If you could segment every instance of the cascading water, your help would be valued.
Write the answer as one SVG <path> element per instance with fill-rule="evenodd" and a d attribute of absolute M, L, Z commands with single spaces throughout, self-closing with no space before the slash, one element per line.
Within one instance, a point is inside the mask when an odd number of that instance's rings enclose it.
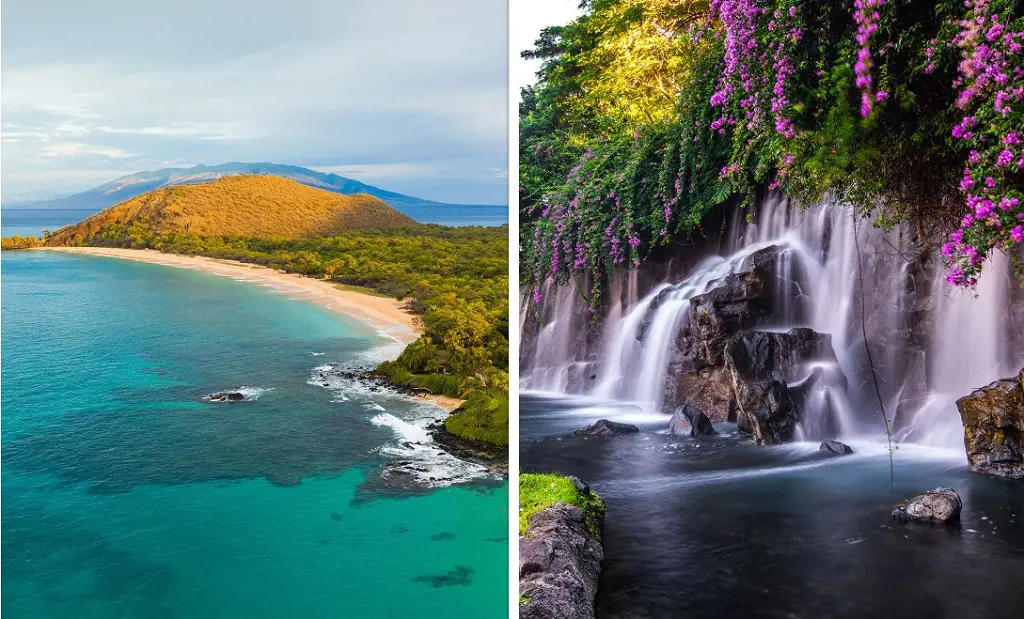
<path fill-rule="evenodd" d="M 799 325 L 830 336 L 836 359 L 805 364 L 799 376 L 790 377 L 791 388 L 808 384 L 796 438 L 814 439 L 865 432 L 877 435 L 881 422 L 862 331 L 862 311 L 874 368 L 889 418 L 896 416 L 901 438 L 936 445 L 962 447 L 962 433 L 954 399 L 999 377 L 1000 373 L 1019 365 L 1022 351 L 1011 351 L 1001 330 L 1008 297 L 1007 261 L 999 256 L 989 264 L 978 288 L 979 298 L 956 292 L 941 280 L 941 268 L 927 283 L 931 323 L 922 325 L 917 250 L 897 230 L 887 233 L 853 218 L 849 209 L 827 201 L 800 211 L 773 194 L 759 206 L 750 224 L 737 215 L 726 232 L 723 255 L 703 259 L 684 277 L 658 283 L 638 300 L 636 277 L 616 283 L 615 303 L 604 316 L 600 342 L 586 344 L 588 317 L 574 290 L 546 291 L 541 328 L 522 360 L 522 388 L 580 394 L 635 403 L 646 411 L 663 409 L 666 377 L 677 352 L 677 335 L 691 308 L 691 300 L 721 285 L 723 278 L 748 268 L 747 262 L 759 251 L 776 246 L 774 272 L 778 283 L 770 319 L 755 327 L 762 331 L 785 331 Z M 583 371 L 594 380 L 569 380 Z M 864 278 L 865 298 L 860 295 L 860 275 Z M 632 294 L 620 294 L 624 285 Z"/>

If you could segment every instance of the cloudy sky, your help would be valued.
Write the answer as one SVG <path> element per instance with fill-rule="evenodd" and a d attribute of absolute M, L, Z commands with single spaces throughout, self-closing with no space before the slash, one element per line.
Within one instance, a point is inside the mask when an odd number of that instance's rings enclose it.
<path fill-rule="evenodd" d="M 299 165 L 336 173 L 397 191 L 443 202 L 507 204 L 507 4 L 505 0 L 295 0 L 179 0 L 169 4 L 131 0 L 4 0 L 2 26 L 2 195 L 7 200 L 64 196 L 140 170 L 240 161 L 266 161 Z"/>

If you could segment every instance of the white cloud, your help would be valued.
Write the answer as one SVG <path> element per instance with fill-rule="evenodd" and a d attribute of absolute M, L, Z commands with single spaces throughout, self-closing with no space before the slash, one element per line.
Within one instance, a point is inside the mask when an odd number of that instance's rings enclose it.
<path fill-rule="evenodd" d="M 4 181 L 35 167 L 98 168 L 88 157 L 129 161 L 142 170 L 173 159 L 213 164 L 233 160 L 329 166 L 357 160 L 373 178 L 443 179 L 429 174 L 456 174 L 459 179 L 485 177 L 489 169 L 505 164 L 508 120 L 505 2 L 468 0 L 389 0 L 374 3 L 326 0 L 282 4 L 268 0 L 183 0 L 172 10 L 126 0 L 112 0 L 89 7 L 38 0 L 5 8 L 2 102 L 5 140 Z M 507 193 L 503 188 L 450 182 L 442 192 L 423 197 L 457 201 L 481 199 L 462 192 L 493 192 L 495 201 Z M 456 159 L 467 169 L 457 171 L 442 162 Z"/>
<path fill-rule="evenodd" d="M 134 154 L 117 148 L 93 145 L 77 142 L 63 142 L 65 143 L 50 144 L 43 147 L 41 155 L 48 158 L 74 158 L 93 155 L 98 156 L 117 159 L 126 158 L 135 156 Z"/>

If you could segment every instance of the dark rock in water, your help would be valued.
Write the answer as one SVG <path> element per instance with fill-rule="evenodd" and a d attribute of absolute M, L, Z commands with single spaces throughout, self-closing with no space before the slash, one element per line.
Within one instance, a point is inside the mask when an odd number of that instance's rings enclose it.
<path fill-rule="evenodd" d="M 236 391 L 229 391 L 227 392 L 216 392 L 203 397 L 204 400 L 214 402 L 241 401 L 245 399 L 244 394 Z"/>
<path fill-rule="evenodd" d="M 753 331 L 741 332 L 731 337 L 725 345 L 724 357 L 727 370 L 746 380 L 760 381 L 773 380 L 789 381 L 798 378 L 794 372 L 801 364 L 811 361 L 837 361 L 832 347 L 830 335 L 818 333 L 808 328 L 795 328 L 786 333 Z"/>
<path fill-rule="evenodd" d="M 520 606 L 520 619 L 593 619 L 595 615 L 594 604 L 603 557 L 603 548 L 590 532 L 583 511 L 577 507 L 562 503 L 557 503 L 531 516 L 526 534 L 519 539 L 519 582 L 520 594 L 525 603 Z"/>
<path fill-rule="evenodd" d="M 738 426 L 742 430 L 744 426 L 749 427 L 751 433 L 758 444 L 778 444 L 792 440 L 798 418 L 798 413 L 793 399 L 785 383 L 777 380 L 757 382 L 751 382 L 736 380 L 734 384 L 739 415 L 744 418 L 742 427 L 739 421 Z"/>
<path fill-rule="evenodd" d="M 601 419 L 591 426 L 585 429 L 578 430 L 573 434 L 576 436 L 614 436 L 639 432 L 639 428 L 635 425 L 615 422 L 605 419 Z"/>
<path fill-rule="evenodd" d="M 902 522 L 914 521 L 932 524 L 939 523 L 949 523 L 958 521 L 962 508 L 962 503 L 961 499 L 955 490 L 945 487 L 939 487 L 917 496 L 911 498 L 897 506 L 892 512 L 892 517 Z"/>
<path fill-rule="evenodd" d="M 457 567 L 442 574 L 418 576 L 410 579 L 415 582 L 425 583 L 437 588 L 453 586 L 467 586 L 472 584 L 472 568 L 464 566 L 457 566 Z"/>
<path fill-rule="evenodd" d="M 970 470 L 979 473 L 1019 480 L 1024 479 L 1024 368 L 1016 377 L 996 381 L 956 401 L 965 430 L 965 443 Z"/>
<path fill-rule="evenodd" d="M 842 455 L 847 454 L 852 454 L 853 452 L 851 447 L 843 443 L 836 440 L 826 440 L 821 443 L 819 447 L 819 451 Z"/>
<path fill-rule="evenodd" d="M 669 423 L 669 429 L 672 434 L 677 435 L 687 434 L 694 437 L 699 436 L 708 436 L 717 434 L 709 418 L 700 409 L 687 405 L 679 407 L 674 413 Z"/>

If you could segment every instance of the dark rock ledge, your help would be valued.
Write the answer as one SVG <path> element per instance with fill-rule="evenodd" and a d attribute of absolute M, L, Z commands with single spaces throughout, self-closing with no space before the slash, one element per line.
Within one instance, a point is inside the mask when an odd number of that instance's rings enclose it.
<path fill-rule="evenodd" d="M 594 607 L 604 549 L 589 529 L 584 512 L 578 507 L 562 503 L 557 503 L 530 516 L 526 534 L 519 539 L 520 570 L 519 575 L 520 600 L 520 619 L 592 619 L 596 616 Z"/>
<path fill-rule="evenodd" d="M 446 452 L 459 459 L 478 464 L 497 474 L 508 477 L 509 459 L 509 450 L 507 445 L 499 445 L 461 437 L 453 434 L 446 429 L 443 422 L 438 422 L 428 427 L 428 431 L 436 444 Z"/>

